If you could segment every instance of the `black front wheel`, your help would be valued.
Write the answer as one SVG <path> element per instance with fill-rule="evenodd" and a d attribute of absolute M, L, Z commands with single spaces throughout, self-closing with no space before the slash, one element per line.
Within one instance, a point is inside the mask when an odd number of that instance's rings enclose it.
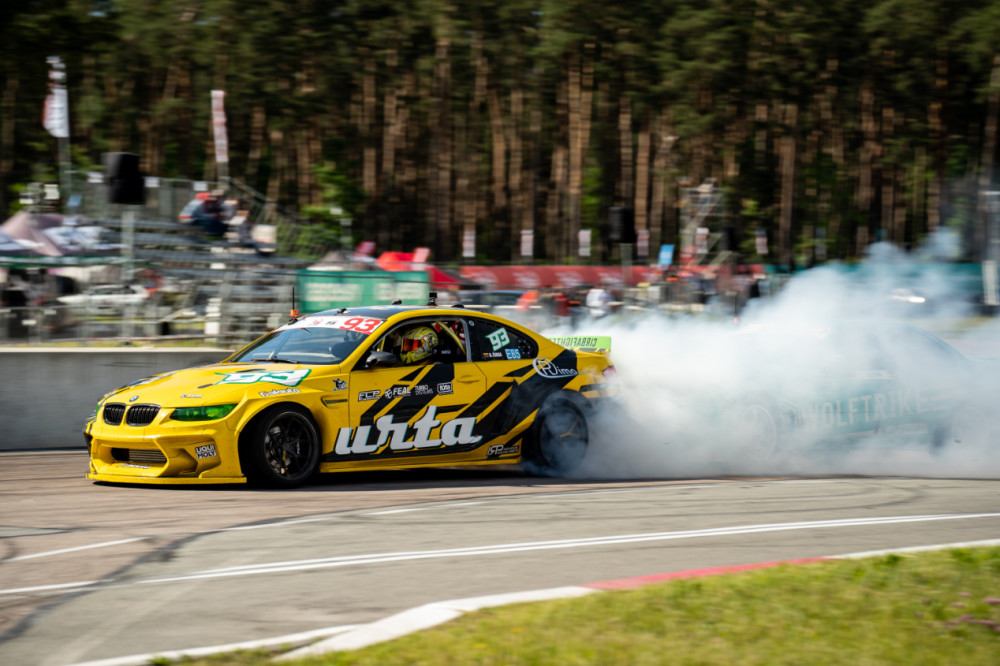
<path fill-rule="evenodd" d="M 263 411 L 253 420 L 240 438 L 240 458 L 244 473 L 250 483 L 261 486 L 286 488 L 298 486 L 306 482 L 317 470 L 320 453 L 320 440 L 317 427 L 308 410 L 296 405 L 275 405 Z"/>
<path fill-rule="evenodd" d="M 589 429 L 586 417 L 580 408 L 567 398 L 558 398 L 548 402 L 540 408 L 533 425 L 526 457 L 532 470 L 542 474 L 554 476 L 563 476 L 575 471 L 583 463 L 589 444 Z"/>
<path fill-rule="evenodd" d="M 768 402 L 748 402 L 738 407 L 735 416 L 735 429 L 734 436 L 740 453 L 753 462 L 766 462 L 773 457 L 778 448 L 782 430 L 780 421 L 777 415 L 777 410 Z"/>

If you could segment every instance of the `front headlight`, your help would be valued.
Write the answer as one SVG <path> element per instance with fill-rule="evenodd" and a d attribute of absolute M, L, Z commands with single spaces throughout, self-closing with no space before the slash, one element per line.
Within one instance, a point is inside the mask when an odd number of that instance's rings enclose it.
<path fill-rule="evenodd" d="M 177 408 L 171 413 L 170 418 L 175 420 L 184 421 L 199 421 L 216 420 L 221 419 L 228 415 L 236 406 L 236 404 L 227 404 L 225 405 L 202 406 Z"/>

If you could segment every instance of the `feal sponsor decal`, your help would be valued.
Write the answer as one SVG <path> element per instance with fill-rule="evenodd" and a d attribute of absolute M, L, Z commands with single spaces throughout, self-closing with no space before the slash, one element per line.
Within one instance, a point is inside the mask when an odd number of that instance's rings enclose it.
<path fill-rule="evenodd" d="M 387 445 L 390 451 L 399 452 L 421 449 L 428 449 L 478 443 L 483 437 L 472 434 L 475 423 L 475 417 L 465 417 L 455 418 L 444 423 L 436 418 L 437 407 L 431 404 L 419 419 L 412 423 L 406 422 L 395 422 L 393 414 L 387 414 L 375 420 L 374 425 L 361 425 L 356 428 L 344 427 L 339 429 L 334 450 L 335 455 L 370 454 L 378 452 Z M 433 436 L 438 428 L 437 437 Z"/>
<path fill-rule="evenodd" d="M 297 369 L 286 371 L 262 371 L 240 372 L 227 374 L 216 384 L 239 384 L 272 383 L 290 387 L 298 386 L 309 374 L 312 369 Z"/>

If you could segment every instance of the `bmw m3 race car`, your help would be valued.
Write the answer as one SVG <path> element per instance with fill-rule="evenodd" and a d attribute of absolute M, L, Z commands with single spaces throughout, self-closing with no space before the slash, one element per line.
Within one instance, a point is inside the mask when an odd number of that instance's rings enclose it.
<path fill-rule="evenodd" d="M 433 297 L 427 306 L 378 306 L 336 309 L 298 317 L 273 330 L 217 364 L 165 373 L 131 383 L 104 396 L 83 429 L 90 456 L 89 479 L 105 482 L 161 484 L 200 484 L 249 483 L 288 488 L 304 483 L 316 472 L 524 463 L 531 472 L 558 475 L 570 473 L 582 463 L 590 440 L 588 419 L 602 402 L 614 399 L 618 391 L 606 337 L 549 340 L 501 317 L 455 307 L 436 307 Z"/>

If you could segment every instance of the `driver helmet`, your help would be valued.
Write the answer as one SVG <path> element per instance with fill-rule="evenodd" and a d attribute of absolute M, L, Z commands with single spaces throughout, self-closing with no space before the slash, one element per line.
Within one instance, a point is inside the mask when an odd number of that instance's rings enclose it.
<path fill-rule="evenodd" d="M 403 337 L 401 349 L 401 358 L 404 364 L 413 364 L 428 360 L 432 356 L 438 345 L 438 336 L 430 327 L 422 326 L 408 331 Z"/>

